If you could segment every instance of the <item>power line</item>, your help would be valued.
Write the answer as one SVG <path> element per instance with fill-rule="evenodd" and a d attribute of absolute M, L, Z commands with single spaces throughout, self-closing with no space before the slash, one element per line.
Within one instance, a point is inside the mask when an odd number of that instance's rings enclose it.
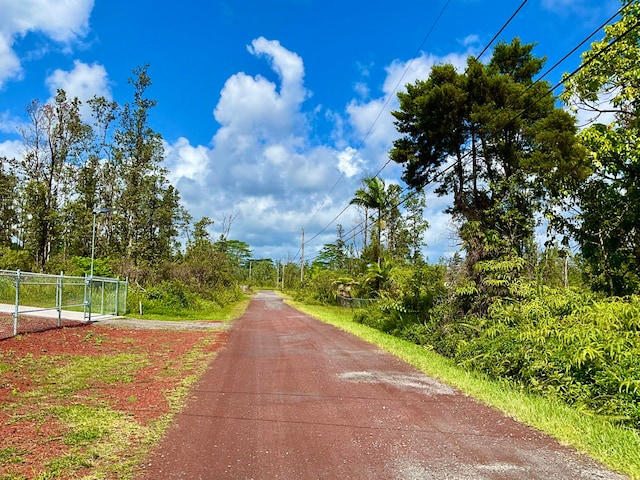
<path fill-rule="evenodd" d="M 453 163 L 436 174 L 432 180 L 424 185 L 419 189 L 413 191 L 402 199 L 396 206 L 399 207 L 403 205 L 420 191 L 423 190 L 430 185 L 435 182 L 436 179 L 446 174 L 446 173 L 457 165 Z M 350 240 L 355 240 L 355 238 L 363 232 L 368 220 L 366 218 L 354 226 L 344 234 L 344 237 Z M 399 194 L 400 197 L 405 194 L 411 188 L 407 185 Z M 310 261 L 316 260 L 321 254 L 316 254 Z M 463 159 L 469 155 L 469 151 L 460 158 Z"/>
<path fill-rule="evenodd" d="M 392 91 L 388 94 L 386 99 L 368 130 L 360 141 L 357 147 L 349 160 L 354 160 L 356 153 L 361 150 L 366 140 L 369 136 L 399 87 L 409 70 L 414 61 L 433 32 L 450 3 L 452 0 L 446 0 L 427 33 L 406 66 L 401 76 Z M 311 242 L 322 233 L 348 209 L 348 204 L 333 220 L 315 235 L 309 239 L 306 243 Z M 326 196 L 330 196 L 344 176 L 342 171 L 338 178 Z M 312 222 L 317 214 L 317 209 L 316 211 L 308 222 Z M 376 176 L 388 165 L 389 161 L 382 167 L 376 175 Z M 296 260 L 301 250 L 300 248 L 294 258 Z"/>
<path fill-rule="evenodd" d="M 602 55 L 608 51 L 617 43 L 623 39 L 633 31 L 640 26 L 640 21 L 639 21 L 613 40 L 604 48 L 586 62 L 582 64 L 543 94 L 533 101 L 532 105 L 534 105 L 550 94 L 565 82 L 574 76 Z M 628 3 L 621 8 L 613 15 L 608 19 L 596 30 L 588 36 L 559 61 L 555 64 L 523 92 L 518 98 L 519 98 L 535 84 L 539 82 L 554 69 L 569 58 L 572 54 L 612 20 L 632 4 Z M 431 180 L 420 188 L 421 190 L 434 182 L 439 177 L 455 166 L 454 163 L 435 175 Z M 351 237 L 353 240 L 363 230 L 357 231 L 367 220 L 365 219 L 347 232 L 347 237 L 351 232 L 355 232 Z M 329 225 L 325 226 L 320 233 L 325 230 L 343 214 L 350 205 L 349 203 L 332 221 Z M 527 109 L 523 109 L 508 122 L 510 122 L 521 116 Z M 392 161 L 388 160 L 383 167 L 379 170 L 378 174 Z M 407 196 L 400 205 L 407 201 L 411 196 Z M 407 187 L 400 193 L 403 194 L 409 188 Z M 315 255 L 314 260 L 319 257 Z M 518 10 L 524 5 L 525 1 Z"/>
<path fill-rule="evenodd" d="M 451 0 L 447 0 L 440 11 L 416 52 L 407 64 L 403 73 L 396 84 L 394 88 L 387 97 L 382 107 L 379 111 L 374 121 L 359 144 L 351 159 L 355 158 L 355 154 L 363 147 L 365 141 L 371 133 L 375 125 L 390 102 L 392 97 L 396 92 L 411 66 L 443 15 Z M 487 50 L 495 40 L 513 20 L 524 6 L 528 0 L 524 0 L 521 4 L 499 30 L 476 58 L 478 60 Z M 334 223 L 338 218 L 344 214 L 351 204 L 347 204 L 334 219 L 306 242 L 304 243 L 310 243 Z M 343 178 L 342 172 L 338 179 L 327 195 L 331 195 L 342 178 Z M 375 176 L 378 176 L 388 165 L 392 161 L 389 158 L 386 163 L 379 169 Z M 301 250 L 299 249 L 294 258 L 296 260 Z M 315 212 L 310 221 L 314 219 L 318 211 Z"/>
<path fill-rule="evenodd" d="M 476 60 L 479 60 L 490 47 L 493 43 L 504 30 L 511 22 L 517 15 L 524 6 L 529 0 L 524 0 L 522 3 L 494 36 L 491 40 L 480 53 L 480 54 L 476 56 Z"/>

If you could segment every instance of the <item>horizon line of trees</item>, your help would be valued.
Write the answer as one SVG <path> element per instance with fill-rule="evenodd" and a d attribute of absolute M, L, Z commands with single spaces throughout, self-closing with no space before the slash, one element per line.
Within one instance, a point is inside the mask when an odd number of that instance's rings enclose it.
<path fill-rule="evenodd" d="M 218 241 L 211 239 L 206 229 L 215 223 L 206 216 L 196 223 L 181 205 L 179 192 L 168 181 L 161 135 L 149 126 L 149 117 L 157 102 L 147 97 L 147 90 L 152 84 L 146 65 L 135 69 L 128 81 L 133 91 L 133 100 L 122 105 L 102 97 L 94 97 L 83 104 L 76 98 L 70 99 L 64 90 L 58 90 L 54 98 L 45 103 L 35 99 L 26 106 L 27 122 L 19 127 L 25 153 L 17 158 L 0 157 L 0 268 L 57 273 L 61 271 L 88 273 L 95 222 L 95 274 L 119 274 L 136 282 L 168 276 L 166 264 L 186 263 L 190 259 L 204 255 L 224 257 L 237 272 L 252 254 L 246 243 L 228 238 L 234 216 L 226 214 L 222 220 L 223 231 Z M 213 275 L 193 271 L 188 276 L 204 283 L 210 282 Z M 186 246 L 179 242 L 186 239 Z"/>
<path fill-rule="evenodd" d="M 507 295 L 504 286 L 523 272 L 523 260 L 534 264 L 539 254 L 534 235 L 542 217 L 562 239 L 548 242 L 554 256 L 568 255 L 570 241 L 579 245 L 579 263 L 591 288 L 613 296 L 637 292 L 640 287 L 640 164 L 638 157 L 637 77 L 639 5 L 632 1 L 619 22 L 607 28 L 605 38 L 584 55 L 583 68 L 566 79 L 562 102 L 597 111 L 600 95 L 607 95 L 614 121 L 607 125 L 595 123 L 579 132 L 574 115 L 559 107 L 547 81 L 536 80 L 546 61 L 533 55 L 533 44 L 525 45 L 516 38 L 510 43 L 498 43 L 488 64 L 469 57 L 464 73 L 447 64 L 433 66 L 428 78 L 406 86 L 406 91 L 398 94 L 399 108 L 393 114 L 399 135 L 388 155 L 401 166 L 408 192 L 377 177 L 365 178 L 351 201 L 363 212 L 362 243 L 358 248 L 347 240 L 340 225 L 336 242 L 325 245 L 306 269 L 308 274 L 327 268 L 352 274 L 368 272 L 379 277 L 370 295 L 380 288 L 386 264 L 422 264 L 421 250 L 426 229 L 424 187 L 434 184 L 438 195 L 452 195 L 449 210 L 465 253 L 451 261 L 458 264 L 465 288 L 481 296 Z M 205 234 L 212 221 L 207 218 L 195 223 L 180 203 L 180 194 L 168 181 L 161 135 L 149 126 L 149 114 L 157 103 L 145 95 L 151 81 L 145 65 L 132 71 L 133 101 L 120 105 L 103 97 L 94 97 L 84 106 L 60 89 L 48 104 L 35 100 L 26 107 L 29 122 L 21 128 L 25 155 L 15 159 L 0 158 L 0 262 L 6 267 L 54 271 L 68 270 L 71 260 L 90 256 L 94 219 L 96 256 L 111 258 L 110 268 L 135 280 L 152 276 L 168 276 L 166 264 L 182 262 L 203 246 L 232 262 L 239 278 L 246 277 L 250 246 L 228 238 L 228 227 L 216 243 Z M 83 107 L 91 111 L 90 124 L 82 118 Z M 178 237 L 188 238 L 186 248 L 179 249 Z"/>

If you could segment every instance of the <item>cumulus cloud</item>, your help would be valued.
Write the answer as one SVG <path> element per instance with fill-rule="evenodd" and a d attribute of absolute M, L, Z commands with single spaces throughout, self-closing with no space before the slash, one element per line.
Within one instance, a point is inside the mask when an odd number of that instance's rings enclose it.
<path fill-rule="evenodd" d="M 23 143 L 19 140 L 8 140 L 0 143 L 0 157 L 5 157 L 9 159 L 20 158 L 24 152 Z M 9 112 L 0 113 L 0 132 L 10 134 L 12 135 L 18 133 L 18 127 L 21 122 L 18 118 L 14 118 Z"/>
<path fill-rule="evenodd" d="M 16 140 L 7 140 L 9 141 L 0 142 L 0 157 L 5 157 L 8 159 L 20 158 L 24 152 L 24 146 L 22 141 Z"/>
<path fill-rule="evenodd" d="M 57 69 L 50 75 L 46 78 L 46 84 L 53 97 L 58 89 L 64 89 L 69 98 L 76 97 L 83 102 L 85 102 L 94 96 L 103 96 L 109 100 L 113 97 L 109 86 L 108 75 L 104 66 L 95 63 L 90 65 L 77 60 L 75 60 L 73 69 L 69 71 Z"/>
<path fill-rule="evenodd" d="M 54 41 L 63 44 L 68 44 L 81 38 L 85 35 L 88 29 L 88 22 L 95 0 L 67 0 L 63 2 L 55 0 L 0 0 L 0 54 L 0 89 L 8 81 L 12 79 L 20 79 L 22 74 L 22 68 L 20 60 L 15 51 L 15 45 L 22 37 L 31 32 L 39 32 Z"/>
<path fill-rule="evenodd" d="M 253 42 L 247 49 L 253 55 L 266 58 L 272 68 L 280 76 L 280 87 L 262 76 L 250 76 L 242 72 L 235 74 L 226 81 L 222 91 L 220 100 L 214 111 L 215 118 L 223 126 L 217 135 L 219 141 L 248 134 L 263 140 L 268 139 L 283 139 L 307 122 L 300 113 L 300 106 L 308 94 L 303 84 L 304 70 L 302 58 L 282 47 L 278 41 L 269 41 L 261 37 Z M 244 141 L 237 145 L 241 148 L 246 146 Z"/>
<path fill-rule="evenodd" d="M 20 61 L 11 45 L 11 38 L 0 33 L 0 88 L 2 88 L 7 79 L 13 78 L 20 79 L 22 75 L 22 71 Z"/>
<path fill-rule="evenodd" d="M 45 82 L 51 95 L 51 100 L 55 95 L 58 89 L 62 89 L 66 92 L 68 100 L 76 97 L 83 103 L 80 107 L 80 113 L 85 121 L 92 122 L 91 109 L 86 101 L 96 96 L 103 96 L 108 100 L 112 100 L 112 94 L 109 83 L 108 75 L 104 66 L 96 63 L 90 65 L 76 60 L 72 69 L 68 71 L 57 69 L 51 74 L 47 78 Z"/>
<path fill-rule="evenodd" d="M 19 123 L 20 125 L 20 121 L 18 118 L 14 118 L 9 112 L 0 113 L 0 132 L 5 133 L 16 133 Z"/>
<path fill-rule="evenodd" d="M 169 169 L 169 179 L 172 183 L 176 183 L 181 179 L 189 179 L 202 187 L 209 169 L 209 149 L 204 146 L 191 146 L 187 138 L 180 137 L 175 144 L 171 145 L 165 142 L 164 146 L 165 152 L 165 160 Z"/>
<path fill-rule="evenodd" d="M 365 140 L 365 147 L 363 155 L 371 158 L 377 168 L 385 164 L 388 159 L 388 152 L 398 135 L 393 122 L 391 112 L 399 107 L 396 92 L 405 90 L 405 85 L 428 77 L 432 66 L 437 64 L 450 63 L 456 67 L 459 71 L 463 71 L 466 65 L 467 54 L 452 54 L 442 57 L 423 53 L 419 57 L 405 61 L 395 60 L 387 67 L 385 80 L 381 87 L 381 96 L 369 99 L 354 99 L 347 106 L 346 110 L 350 124 L 356 137 Z"/>
<path fill-rule="evenodd" d="M 209 146 L 193 145 L 185 138 L 164 146 L 170 181 L 177 186 L 187 207 L 195 219 L 207 215 L 220 225 L 223 213 L 238 213 L 230 234 L 260 248 L 259 255 L 281 258 L 283 245 L 290 245 L 292 236 L 299 235 L 301 227 L 320 230 L 342 206 L 346 192 L 337 190 L 334 196 L 327 198 L 326 194 L 345 168 L 351 176 L 358 172 L 359 158 L 354 158 L 348 166 L 333 147 L 326 145 L 310 145 L 308 138 L 309 124 L 312 113 L 306 114 L 303 107 L 310 94 L 304 84 L 304 65 L 301 58 L 277 42 L 260 37 L 247 46 L 248 53 L 267 62 L 277 77 L 277 83 L 263 76 L 237 72 L 225 82 L 213 115 L 220 125 Z M 335 232 L 329 232 L 331 239 L 335 239 Z"/>
<path fill-rule="evenodd" d="M 248 53 L 267 62 L 278 81 L 241 71 L 230 76 L 222 89 L 213 115 L 220 125 L 209 145 L 191 145 L 188 139 L 181 138 L 165 147 L 169 178 L 181 193 L 184 204 L 195 219 L 208 215 L 219 226 L 224 215 L 232 212 L 237 215 L 230 234 L 249 243 L 256 249 L 255 256 L 278 259 L 292 257 L 299 253 L 293 246 L 300 238 L 302 227 L 308 233 L 307 240 L 317 232 L 323 231 L 307 248 L 308 256 L 336 238 L 336 223 L 341 223 L 347 231 L 358 224 L 360 213 L 354 208 L 345 208 L 365 176 L 374 174 L 388 158 L 388 152 L 397 136 L 389 110 L 396 108 L 395 87 L 427 76 L 434 63 L 450 62 L 463 69 L 467 55 L 443 57 L 424 55 L 410 61 L 395 61 L 388 66 L 377 99 L 372 88 L 358 90 L 369 94 L 368 98 L 359 97 L 346 104 L 344 112 L 320 111 L 312 105 L 305 105 L 311 96 L 304 83 L 305 70 L 302 59 L 279 43 L 260 37 L 247 46 Z M 449 243 L 449 217 L 442 213 L 447 200 L 437 198 L 429 208 L 429 219 L 432 225 L 430 241 L 434 252 L 440 250 L 442 242 Z M 330 144 L 312 145 L 308 134 L 317 118 L 332 122 L 335 128 Z M 398 182 L 400 167 L 392 164 L 385 168 L 383 175 L 388 184 Z"/>
<path fill-rule="evenodd" d="M 339 170 L 348 178 L 350 178 L 360 173 L 363 161 L 358 155 L 357 151 L 353 147 L 348 147 L 337 154 L 339 159 L 338 166 Z"/>

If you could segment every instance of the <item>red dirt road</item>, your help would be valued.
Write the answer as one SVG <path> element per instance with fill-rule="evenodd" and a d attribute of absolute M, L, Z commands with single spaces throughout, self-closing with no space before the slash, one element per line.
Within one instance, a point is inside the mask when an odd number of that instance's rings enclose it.
<path fill-rule="evenodd" d="M 141 468 L 140 478 L 149 479 L 563 479 L 607 479 L 622 478 L 548 437 L 528 428 L 426 376 L 395 358 L 352 336 L 313 319 L 286 305 L 273 293 L 261 292 L 252 302 L 244 316 L 235 322 L 227 344 L 195 387 L 185 409 L 179 414 L 160 446 Z"/>

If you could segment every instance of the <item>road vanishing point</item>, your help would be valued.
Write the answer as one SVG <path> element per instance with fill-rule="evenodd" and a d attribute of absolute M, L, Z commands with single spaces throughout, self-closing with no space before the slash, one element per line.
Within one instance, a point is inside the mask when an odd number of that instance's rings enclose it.
<path fill-rule="evenodd" d="M 192 390 L 185 407 L 175 417 L 163 440 L 141 468 L 141 479 L 391 479 L 395 480 L 422 479 L 616 479 L 623 478 L 555 440 L 496 411 L 429 377 L 380 349 L 332 326 L 323 323 L 287 305 L 274 292 L 259 292 L 251 302 L 245 314 L 234 322 L 227 343 Z"/>

